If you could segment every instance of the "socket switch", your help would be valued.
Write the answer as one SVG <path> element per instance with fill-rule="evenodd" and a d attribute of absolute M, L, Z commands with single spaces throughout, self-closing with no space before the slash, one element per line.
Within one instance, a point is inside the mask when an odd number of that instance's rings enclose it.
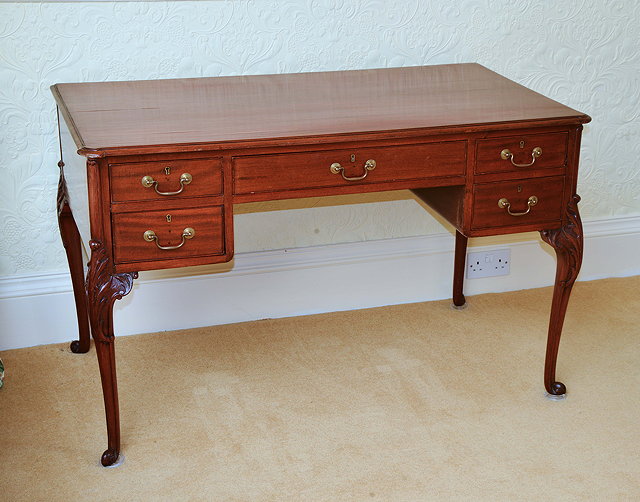
<path fill-rule="evenodd" d="M 510 249 L 499 249 L 487 251 L 468 253 L 466 261 L 467 279 L 507 275 L 510 273 Z"/>

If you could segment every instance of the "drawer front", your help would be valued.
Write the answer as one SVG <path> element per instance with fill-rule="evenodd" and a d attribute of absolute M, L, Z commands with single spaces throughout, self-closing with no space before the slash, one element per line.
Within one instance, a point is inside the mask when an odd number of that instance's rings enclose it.
<path fill-rule="evenodd" d="M 564 176 L 559 176 L 478 185 L 474 186 L 474 201 L 472 227 L 476 229 L 504 226 L 512 226 L 560 221 L 562 213 L 562 206 L 564 186 Z"/>
<path fill-rule="evenodd" d="M 218 195 L 222 193 L 223 189 L 222 163 L 220 158 L 210 158 L 206 159 L 181 159 L 113 164 L 109 166 L 112 202 L 155 200 L 197 196 Z"/>
<path fill-rule="evenodd" d="M 127 213 L 113 214 L 113 239 L 116 264 L 130 262 L 221 255 L 225 254 L 224 229 L 224 214 L 222 206 Z M 152 231 L 156 238 L 145 232 Z M 160 249 L 159 246 L 172 249 Z"/>
<path fill-rule="evenodd" d="M 245 194 L 342 186 L 356 184 L 362 185 L 405 180 L 464 175 L 466 163 L 466 141 L 448 141 L 435 143 L 311 152 L 239 157 L 233 158 L 234 172 L 234 194 Z M 370 160 L 376 161 L 374 169 L 368 171 L 364 165 Z M 332 173 L 331 165 L 338 163 L 342 169 Z M 363 179 L 347 180 L 343 177 L 359 178 L 366 174 Z"/>
<path fill-rule="evenodd" d="M 561 168 L 566 166 L 568 134 L 560 131 L 560 133 L 534 134 L 486 139 L 477 141 L 477 158 L 475 173 L 482 174 L 520 170 L 524 172 L 535 169 Z"/>

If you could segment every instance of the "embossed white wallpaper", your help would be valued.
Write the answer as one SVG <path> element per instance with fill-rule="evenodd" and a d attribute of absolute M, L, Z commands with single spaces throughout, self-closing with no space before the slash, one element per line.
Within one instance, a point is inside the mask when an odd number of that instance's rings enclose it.
<path fill-rule="evenodd" d="M 584 130 L 579 191 L 583 198 L 581 210 L 585 219 L 640 214 L 640 2 L 621 0 L 431 0 L 230 0 L 190 2 L 148 2 L 0 3 L 0 276 L 65 270 L 66 263 L 56 227 L 55 204 L 58 160 L 54 102 L 48 87 L 57 82 L 184 77 L 351 69 L 474 61 L 594 117 Z M 267 214 L 241 214 L 236 217 L 236 252 L 427 234 L 442 229 L 414 201 L 402 196 L 383 202 L 329 206 L 316 199 L 307 204 L 320 207 L 297 208 L 300 203 L 274 206 L 288 210 Z"/>

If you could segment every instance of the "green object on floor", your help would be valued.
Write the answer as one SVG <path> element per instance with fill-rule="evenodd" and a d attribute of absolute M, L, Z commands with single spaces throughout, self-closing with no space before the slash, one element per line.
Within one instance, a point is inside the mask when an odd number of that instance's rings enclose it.
<path fill-rule="evenodd" d="M 1 389 L 3 385 L 4 375 L 4 365 L 1 359 L 0 360 L 0 387 Z"/>

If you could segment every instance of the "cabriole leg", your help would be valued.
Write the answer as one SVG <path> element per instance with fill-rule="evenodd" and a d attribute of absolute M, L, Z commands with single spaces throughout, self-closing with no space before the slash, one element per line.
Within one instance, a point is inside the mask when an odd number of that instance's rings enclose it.
<path fill-rule="evenodd" d="M 580 269 L 582 261 L 583 249 L 583 231 L 577 204 L 580 200 L 579 195 L 574 195 L 566 208 L 565 225 L 558 229 L 540 231 L 543 240 L 554 248 L 557 258 L 557 267 L 550 318 L 546 353 L 544 378 L 546 391 L 551 396 L 563 396 L 566 392 L 566 388 L 563 383 L 556 381 L 555 373 L 558 350 L 565 315 L 571 291 Z"/>
<path fill-rule="evenodd" d="M 116 370 L 114 338 L 109 341 L 103 342 L 96 341 L 96 350 L 101 378 L 104 400 L 107 431 L 107 438 L 108 446 L 101 456 L 101 462 L 103 466 L 109 466 L 113 464 L 118 460 L 120 453 L 120 436 L 119 411 Z"/>
<path fill-rule="evenodd" d="M 79 337 L 70 344 L 71 351 L 75 353 L 87 353 L 90 348 L 90 335 L 83 261 L 82 254 L 81 239 L 70 207 L 68 203 L 66 186 L 62 170 L 64 165 L 61 160 L 58 164 L 60 168 L 60 179 L 58 187 L 57 205 L 59 230 L 66 253 L 69 266 L 73 289 L 76 309 Z"/>
<path fill-rule="evenodd" d="M 466 300 L 463 294 L 463 288 L 465 269 L 467 244 L 468 238 L 456 230 L 455 253 L 454 263 L 453 290 L 452 299 L 454 308 L 465 308 Z"/>
<path fill-rule="evenodd" d="M 116 300 L 120 299 L 130 292 L 137 273 L 111 274 L 112 265 L 102 242 L 94 240 L 90 241 L 91 255 L 87 280 L 87 294 L 89 302 L 89 314 L 91 325 L 91 330 L 96 347 L 104 399 L 108 441 L 108 447 L 101 457 L 102 466 L 108 466 L 113 464 L 117 461 L 120 454 L 120 438 L 119 415 L 113 323 L 113 306 Z"/>

